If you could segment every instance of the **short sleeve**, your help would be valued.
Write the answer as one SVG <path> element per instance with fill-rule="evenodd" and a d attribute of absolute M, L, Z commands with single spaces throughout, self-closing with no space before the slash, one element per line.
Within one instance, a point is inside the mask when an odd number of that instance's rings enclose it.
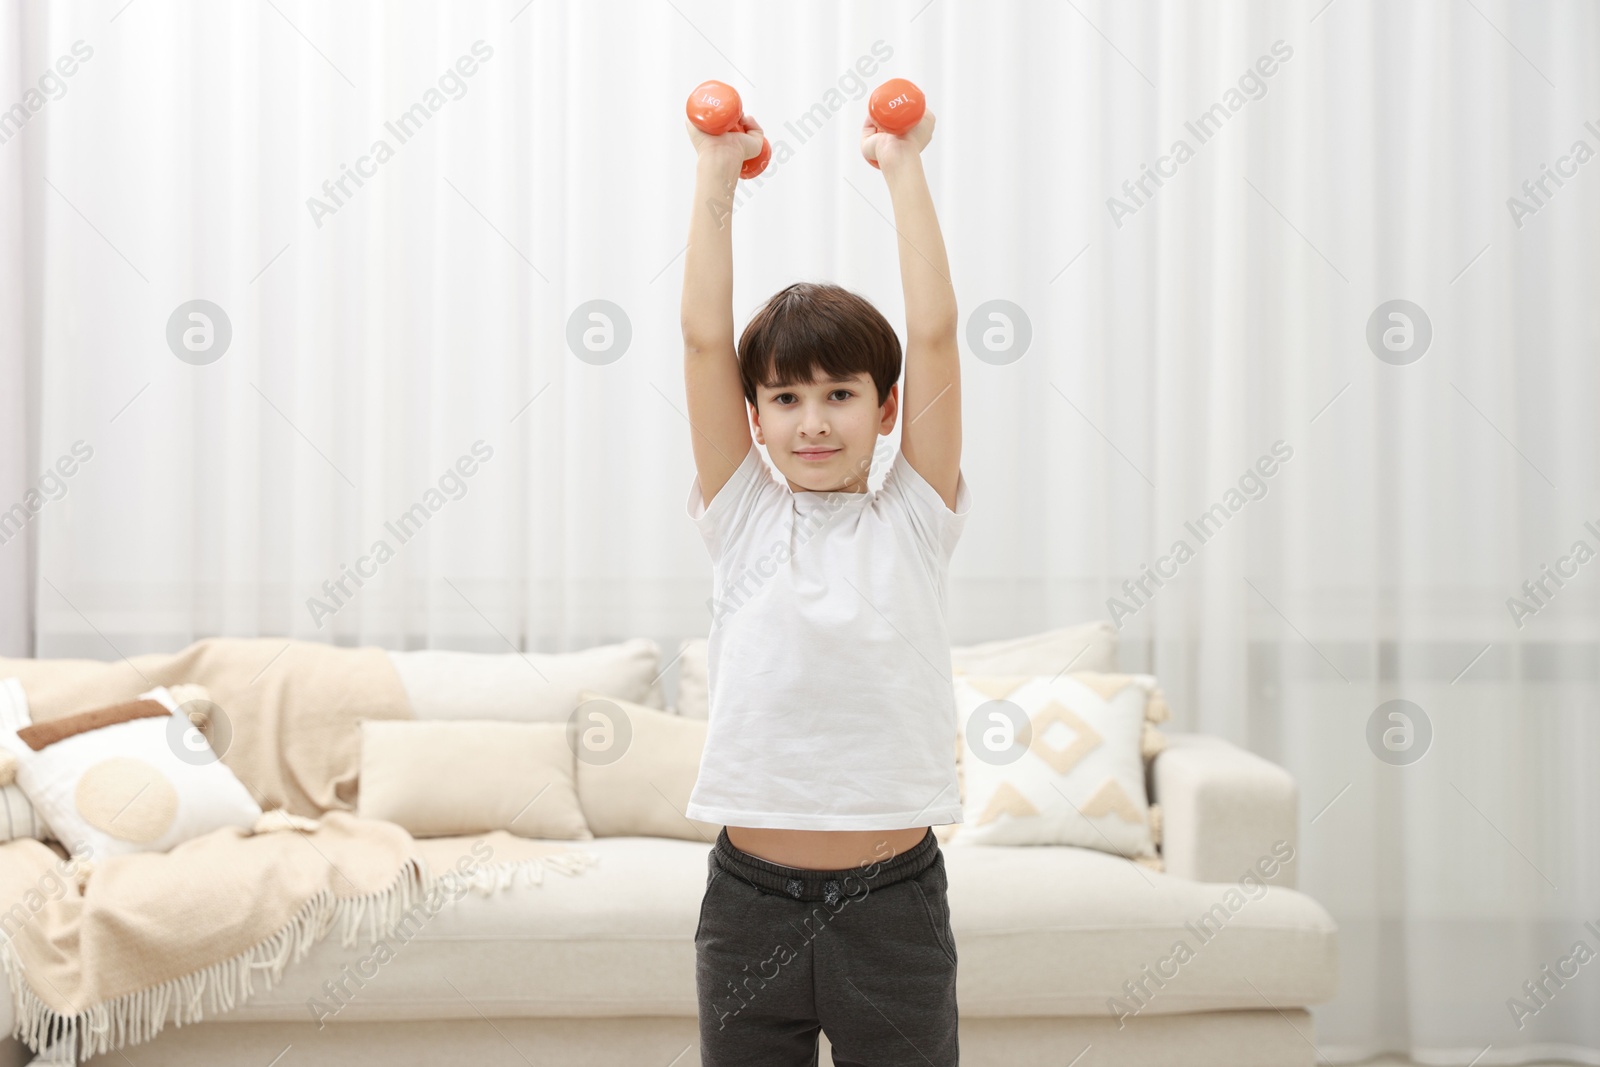
<path fill-rule="evenodd" d="M 880 492 L 890 499 L 896 501 L 907 515 L 917 536 L 924 546 L 940 560 L 948 562 L 960 537 L 971 509 L 971 494 L 963 474 L 959 470 L 956 491 L 956 508 L 952 511 L 939 493 L 906 459 L 902 450 L 897 450 Z"/>
<path fill-rule="evenodd" d="M 720 560 L 724 550 L 745 527 L 764 493 L 778 487 L 757 446 L 753 440 L 744 458 L 707 507 L 704 503 L 702 483 L 698 473 L 694 477 L 686 503 L 686 513 L 695 524 L 704 539 L 713 562 Z"/>

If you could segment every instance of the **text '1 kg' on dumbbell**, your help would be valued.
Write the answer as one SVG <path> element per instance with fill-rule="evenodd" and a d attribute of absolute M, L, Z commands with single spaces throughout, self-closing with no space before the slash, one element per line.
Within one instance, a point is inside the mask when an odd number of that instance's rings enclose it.
<path fill-rule="evenodd" d="M 687 117 L 694 126 L 708 135 L 717 136 L 730 132 L 748 132 L 741 120 L 744 113 L 740 96 L 732 86 L 720 81 L 709 80 L 700 84 L 690 93 L 686 106 Z M 763 135 L 760 153 L 744 161 L 740 171 L 740 178 L 749 179 L 759 175 L 766 167 L 772 155 L 770 142 Z"/>
<path fill-rule="evenodd" d="M 926 97 L 915 84 L 905 79 L 897 78 L 884 82 L 870 95 L 868 111 L 873 122 L 880 130 L 900 137 L 920 122 L 926 110 Z M 881 169 L 875 160 L 869 160 L 872 166 Z"/>

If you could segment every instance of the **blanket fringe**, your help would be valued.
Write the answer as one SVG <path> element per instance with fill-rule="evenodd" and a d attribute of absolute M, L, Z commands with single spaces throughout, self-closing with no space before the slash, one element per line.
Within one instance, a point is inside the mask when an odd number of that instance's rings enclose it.
<path fill-rule="evenodd" d="M 154 987 L 109 1000 L 73 1015 L 61 1015 L 36 996 L 24 979 L 24 965 L 9 938 L 0 938 L 0 960 L 6 972 L 17 1017 L 12 1033 L 37 1054 L 49 1047 L 74 1049 L 76 1062 L 129 1045 L 147 1042 L 162 1031 L 170 1014 L 178 1027 L 233 1009 L 253 997 L 258 972 L 268 992 L 277 984 L 286 966 L 302 959 L 342 919 L 341 945 L 349 948 L 357 943 L 364 918 L 370 943 L 393 934 L 406 914 L 440 884 L 462 876 L 455 869 L 438 879 L 429 878 L 422 860 L 409 858 L 393 885 L 376 893 L 339 901 L 329 889 L 312 898 L 285 927 L 259 944 L 227 960 Z M 484 896 L 514 886 L 519 876 L 524 885 L 542 886 L 545 867 L 573 876 L 598 861 L 597 853 L 583 852 L 477 866 L 464 881 Z"/>
<path fill-rule="evenodd" d="M 538 887 L 543 885 L 545 869 L 553 869 L 567 876 L 576 875 L 593 866 L 599 861 L 599 854 L 594 852 L 569 852 L 560 854 L 518 861 L 507 861 L 476 866 L 468 877 L 462 879 L 458 871 L 452 870 L 449 874 L 481 894 L 489 895 L 515 886 L 518 882 L 527 887 Z"/>

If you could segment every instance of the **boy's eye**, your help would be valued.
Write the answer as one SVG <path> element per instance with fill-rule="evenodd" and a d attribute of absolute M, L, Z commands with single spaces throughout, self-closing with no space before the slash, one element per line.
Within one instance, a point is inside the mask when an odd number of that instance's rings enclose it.
<path fill-rule="evenodd" d="M 775 395 L 772 399 L 774 403 L 781 405 L 786 406 L 789 401 L 797 399 L 794 393 L 784 393 Z M 830 398 L 839 399 L 847 399 L 855 394 L 852 390 L 844 388 L 834 390 L 830 394 Z"/>

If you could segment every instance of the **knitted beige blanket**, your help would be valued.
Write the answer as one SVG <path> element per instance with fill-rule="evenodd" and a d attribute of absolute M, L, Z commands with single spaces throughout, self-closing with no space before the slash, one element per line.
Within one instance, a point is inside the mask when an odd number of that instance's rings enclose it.
<path fill-rule="evenodd" d="M 86 860 L 31 838 L 0 844 L 0 952 L 18 1017 L 12 1033 L 38 1052 L 45 1044 L 75 1048 L 80 1059 L 154 1038 L 170 1019 L 181 1026 L 232 1009 L 252 997 L 256 978 L 271 990 L 288 964 L 297 962 L 339 922 L 343 944 L 355 945 L 363 932 L 374 942 L 437 910 L 451 883 L 493 893 L 518 878 L 537 883 L 546 868 L 575 876 L 594 862 L 596 854 L 497 832 L 486 837 L 433 839 L 421 846 L 399 825 L 353 815 L 360 762 L 359 718 L 411 718 L 412 713 L 402 684 L 382 649 L 342 649 L 303 640 L 218 638 L 199 641 L 180 652 L 112 661 L 0 659 L 0 678 L 19 677 L 35 723 L 133 699 L 154 686 L 199 682 L 222 710 L 232 737 L 221 758 L 268 812 L 254 829 L 217 830 L 164 851 Z M 215 746 L 215 720 L 205 730 Z"/>

